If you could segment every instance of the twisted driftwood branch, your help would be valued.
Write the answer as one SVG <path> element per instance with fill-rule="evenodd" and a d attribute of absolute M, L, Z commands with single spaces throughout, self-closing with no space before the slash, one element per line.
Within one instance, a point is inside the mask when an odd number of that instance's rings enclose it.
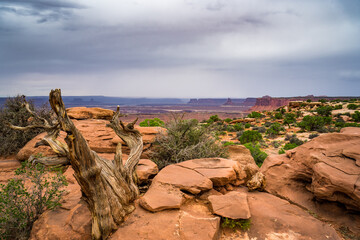
<path fill-rule="evenodd" d="M 123 222 L 125 216 L 134 210 L 133 202 L 137 197 L 139 193 L 136 183 L 136 179 L 135 168 L 138 163 L 143 148 L 143 144 L 141 135 L 134 127 L 135 121 L 125 126 L 123 122 L 118 119 L 120 113 L 118 108 L 108 126 L 112 128 L 121 139 L 127 144 L 130 149 L 130 155 L 124 166 L 122 160 L 121 143 L 117 145 L 115 157 L 113 161 L 109 161 L 100 157 L 93 151 L 89 147 L 85 139 L 67 115 L 64 104 L 61 97 L 61 91 L 57 89 L 51 91 L 49 98 L 50 104 L 57 117 L 60 125 L 60 129 L 67 133 L 65 140 L 68 146 L 69 151 L 70 163 L 75 171 L 74 175 L 81 187 L 83 197 L 88 204 L 92 215 L 92 235 L 93 239 L 106 239 L 112 231 L 116 229 L 119 224 Z"/>

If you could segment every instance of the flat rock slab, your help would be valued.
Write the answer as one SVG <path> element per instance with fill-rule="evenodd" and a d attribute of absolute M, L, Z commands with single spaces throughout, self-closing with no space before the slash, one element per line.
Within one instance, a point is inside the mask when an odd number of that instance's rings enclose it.
<path fill-rule="evenodd" d="M 169 165 L 161 170 L 158 174 L 153 180 L 153 183 L 158 182 L 165 184 L 169 184 L 179 188 L 179 189 L 187 191 L 193 194 L 197 194 L 203 191 L 212 189 L 213 185 L 212 181 L 206 177 L 195 171 L 187 168 L 176 165 Z"/>
<path fill-rule="evenodd" d="M 114 240 L 133 240 L 135 239 L 148 240 L 213 240 L 218 239 L 218 235 L 220 227 L 220 218 L 215 216 L 200 216 L 180 210 L 171 210 L 151 213 L 138 206 L 138 202 L 136 202 L 136 209 L 120 227 L 109 239 Z"/>
<path fill-rule="evenodd" d="M 243 192 L 230 192 L 225 195 L 212 195 L 208 197 L 208 201 L 209 199 L 214 214 L 233 219 L 249 219 L 251 216 L 247 198 L 247 193 Z"/>
<path fill-rule="evenodd" d="M 224 186 L 235 181 L 240 172 L 240 168 L 238 162 L 222 158 L 205 158 L 201 159 L 197 159 L 185 161 L 177 164 L 176 165 L 184 167 L 190 169 L 194 170 L 199 173 L 208 178 L 213 182 L 214 186 Z"/>
<path fill-rule="evenodd" d="M 290 239 L 303 240 L 324 239 L 339 240 L 341 239 L 333 228 L 327 223 L 322 222 L 312 216 L 307 212 L 300 208 L 286 201 L 267 193 L 259 192 L 249 192 L 248 195 L 249 206 L 252 214 L 251 221 L 251 226 L 248 234 L 250 239 L 256 238 L 259 239 Z"/>
<path fill-rule="evenodd" d="M 180 236 L 182 240 L 210 240 L 218 239 L 220 226 L 220 218 L 216 216 L 212 217 L 200 217 L 194 216 L 189 213 L 182 211 L 180 215 L 179 225 L 180 229 Z"/>
<path fill-rule="evenodd" d="M 145 209 L 149 211 L 154 212 L 160 211 L 168 209 L 179 209 L 183 201 L 184 201 L 183 194 L 180 189 L 168 184 L 163 184 L 158 182 L 154 182 L 150 187 L 144 196 L 141 197 L 139 202 L 141 206 Z"/>

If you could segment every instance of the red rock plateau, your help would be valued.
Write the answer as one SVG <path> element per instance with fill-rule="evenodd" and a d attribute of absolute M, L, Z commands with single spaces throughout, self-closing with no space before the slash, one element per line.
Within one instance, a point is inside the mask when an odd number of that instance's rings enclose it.
<path fill-rule="evenodd" d="M 108 239 L 132 240 L 137 239 L 157 240 L 162 239 L 220 240 L 239 239 L 293 239 L 297 240 L 324 239 L 360 239 L 360 128 L 345 128 L 339 133 L 324 134 L 290 151 L 286 155 L 268 156 L 260 170 L 256 165 L 248 149 L 241 145 L 229 146 L 230 159 L 216 158 L 195 159 L 167 166 L 158 172 L 156 165 L 148 158 L 147 152 L 157 133 L 165 130 L 161 128 L 137 128 L 143 135 L 145 150 L 136 171 L 142 182 L 149 184 L 149 188 L 135 203 L 136 209 L 116 231 Z M 66 192 L 60 208 L 45 212 L 34 224 L 30 239 L 34 240 L 53 239 L 91 239 L 91 216 L 86 204 L 81 198 L 81 190 L 73 175 L 73 170 L 70 165 L 65 173 L 69 185 L 65 187 Z M 100 119 L 88 119 L 84 120 L 72 120 L 88 141 L 91 148 L 105 158 L 112 159 L 116 145 L 120 140 L 111 129 L 105 127 L 107 121 Z M 29 158 L 32 154 L 41 152 L 45 155 L 54 155 L 48 146 L 33 147 L 43 135 L 39 135 L 28 143 L 15 157 L 21 161 Z M 221 221 L 223 217 L 246 219 L 252 220 L 249 231 L 221 227 Z M 13 176 L 13 170 L 20 164 L 12 158 L 0 160 L 2 182 Z M 123 146 L 124 154 L 129 150 Z"/>

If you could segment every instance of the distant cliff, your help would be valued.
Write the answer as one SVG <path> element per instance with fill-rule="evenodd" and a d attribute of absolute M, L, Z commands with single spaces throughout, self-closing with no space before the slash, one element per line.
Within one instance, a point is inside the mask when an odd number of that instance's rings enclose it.
<path fill-rule="evenodd" d="M 203 98 L 197 99 L 193 98 L 195 99 L 189 99 L 191 100 L 187 103 L 190 105 L 207 106 L 248 106 L 250 107 L 254 105 L 256 101 L 256 98 L 226 98 L 228 99 L 222 98 Z"/>
<path fill-rule="evenodd" d="M 288 97 L 274 98 L 273 98 L 269 96 L 264 96 L 260 98 L 257 98 L 256 101 L 255 105 L 248 110 L 251 111 L 265 111 L 263 110 L 269 111 L 274 110 L 280 107 L 285 106 L 291 101 L 305 101 L 309 99 L 312 101 L 318 101 L 321 99 L 325 99 L 330 101 L 333 100 L 337 99 L 344 100 L 348 100 L 354 98 L 360 98 L 358 97 L 346 97 L 342 96 L 338 97 L 318 96 L 309 95 L 307 96 Z"/>

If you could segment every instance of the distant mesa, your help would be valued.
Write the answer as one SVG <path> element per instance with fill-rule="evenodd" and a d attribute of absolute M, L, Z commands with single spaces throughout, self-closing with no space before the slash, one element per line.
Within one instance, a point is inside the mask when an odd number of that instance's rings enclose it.
<path fill-rule="evenodd" d="M 254 105 L 256 101 L 256 98 L 226 98 L 228 99 L 222 98 L 198 98 L 200 99 L 192 98 L 188 103 L 188 105 L 208 106 L 246 106 L 250 107 Z"/>
<path fill-rule="evenodd" d="M 347 97 L 341 96 L 337 97 L 319 96 L 309 95 L 305 96 L 289 97 L 284 97 L 274 98 L 270 96 L 267 95 L 260 98 L 257 98 L 255 104 L 248 110 L 251 111 L 271 111 L 276 109 L 280 107 L 288 105 L 290 102 L 301 101 L 301 102 L 306 101 L 310 99 L 312 102 L 316 102 L 320 100 L 321 99 L 325 99 L 330 101 L 333 100 L 337 99 L 342 100 L 348 100 L 354 98 L 359 98 L 357 97 Z"/>

